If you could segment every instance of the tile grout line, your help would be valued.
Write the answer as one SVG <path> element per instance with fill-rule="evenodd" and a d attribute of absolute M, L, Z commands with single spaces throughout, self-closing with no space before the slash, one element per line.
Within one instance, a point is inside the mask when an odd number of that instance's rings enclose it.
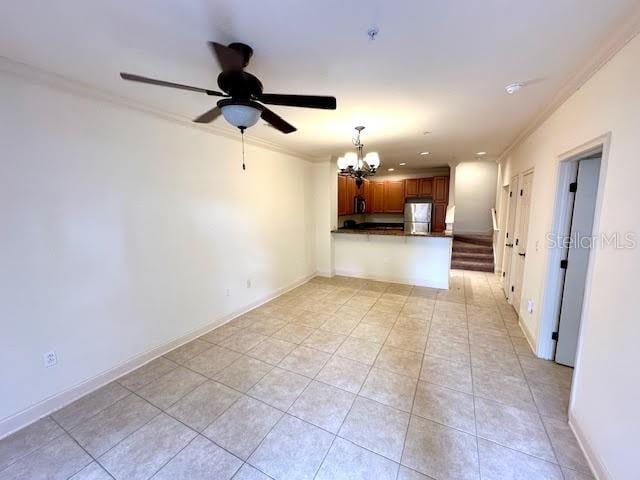
<path fill-rule="evenodd" d="M 400 470 L 403 465 L 403 461 L 409 429 L 411 424 L 417 394 L 417 390 L 420 382 L 426 349 L 431 334 L 432 322 L 435 309 L 436 300 L 431 310 L 431 314 L 429 320 L 429 324 L 423 352 L 421 359 L 417 380 L 413 395 L 411 408 L 409 414 L 409 420 L 404 435 L 403 444 L 400 457 L 399 466 L 396 475 L 396 480 L 397 480 L 400 474 Z"/>
<path fill-rule="evenodd" d="M 95 462 L 102 467 L 111 478 L 115 478 L 111 473 L 106 470 L 91 453 L 86 450 L 67 430 L 60 424 L 56 420 L 52 418 L 52 419 L 64 432 L 73 442 L 87 454 L 92 461 L 85 465 L 79 470 L 73 473 L 67 477 L 67 480 L 71 478 L 78 473 L 95 461 Z"/>
<path fill-rule="evenodd" d="M 477 470 L 478 478 L 482 480 L 481 458 L 479 448 L 478 425 L 476 401 L 476 392 L 473 371 L 473 361 L 471 355 L 471 338 L 469 330 L 469 310 L 467 305 L 465 302 L 465 314 L 467 322 L 467 330 L 469 349 L 470 363 L 469 363 L 471 382 L 472 397 L 474 418 L 475 435 L 474 438 L 476 447 L 477 461 Z"/>
<path fill-rule="evenodd" d="M 173 361 L 173 362 L 176 366 L 159 377 L 160 378 L 164 377 L 178 368 L 181 367 L 203 376 L 206 379 L 195 387 L 187 392 L 169 406 L 166 408 L 170 408 L 179 402 L 184 398 L 189 395 L 207 381 L 211 381 L 217 383 L 237 392 L 241 395 L 238 398 L 222 411 L 216 417 L 209 425 L 214 422 L 238 401 L 242 396 L 246 396 L 249 398 L 253 398 L 260 402 L 270 406 L 261 400 L 253 397 L 246 392 L 239 390 L 211 377 L 202 374 L 193 370 L 181 363 Z M 389 287 L 387 286 L 384 291 L 380 293 L 377 297 L 371 297 L 376 299 L 371 305 L 363 316 L 359 318 L 358 322 L 347 335 L 339 334 L 345 337 L 336 350 L 332 353 L 318 349 L 312 346 L 304 344 L 304 341 L 311 335 L 318 331 L 322 331 L 322 325 L 318 326 L 314 326 L 302 324 L 314 330 L 304 339 L 299 343 L 295 344 L 294 350 L 300 346 L 304 346 L 311 349 L 330 355 L 326 362 L 322 366 L 320 370 L 325 366 L 327 362 L 336 357 L 344 358 L 337 354 L 337 351 L 340 347 L 347 339 L 347 337 L 351 337 L 351 334 L 357 326 L 364 323 L 370 324 L 364 321 L 363 321 L 376 304 L 381 298 Z M 399 317 L 403 309 L 408 303 L 411 296 L 411 291 L 415 288 L 412 287 L 408 295 L 404 295 L 404 300 L 400 309 L 395 316 L 395 320 L 384 339 L 382 344 L 380 344 L 380 348 L 376 354 L 373 364 L 367 366 L 369 370 L 367 375 L 356 394 L 349 410 L 341 423 L 340 428 L 341 428 L 349 414 L 350 414 L 358 397 L 367 398 L 369 397 L 362 397 L 360 394 L 373 369 L 382 367 L 376 367 L 376 364 L 389 337 L 394 328 L 396 327 L 399 321 Z M 313 377 L 310 377 L 305 375 L 301 375 L 302 376 L 310 380 L 309 382 L 301 392 L 283 414 L 283 415 L 289 415 L 315 427 L 320 428 L 325 431 L 322 427 L 319 427 L 314 424 L 289 413 L 289 411 L 302 394 L 307 391 L 312 381 L 316 381 L 323 384 L 326 384 L 320 380 L 315 380 L 319 372 Z M 199 436 L 211 441 L 211 439 L 209 439 L 201 433 L 192 429 L 182 422 L 166 412 L 164 409 L 158 409 L 163 413 L 177 421 L 196 433 L 196 435 L 179 451 L 157 470 L 153 475 L 156 475 L 160 471 L 174 458 L 183 450 L 189 446 L 193 440 Z M 465 301 L 465 312 L 467 316 L 466 322 L 467 328 L 467 336 L 469 346 L 470 344 L 470 333 L 468 327 L 468 311 L 469 305 L 467 302 L 467 291 L 469 288 L 473 289 L 473 284 L 471 282 L 465 282 L 463 273 L 463 294 Z M 409 412 L 410 420 L 413 413 L 415 402 L 415 397 L 417 393 L 417 388 L 419 384 L 422 372 L 424 360 L 427 351 L 424 348 L 421 354 L 421 363 L 412 400 L 411 412 Z M 95 460 L 98 465 L 102 466 L 102 464 L 80 445 L 73 436 L 56 421 L 51 417 L 50 417 L 53 422 L 60 427 L 62 431 L 68 435 L 74 442 L 94 460 Z M 546 426 L 542 420 L 542 415 L 538 406 L 534 400 L 534 405 L 539 418 L 540 418 L 544 429 L 557 461 L 557 454 L 555 454 L 555 449 L 547 431 Z M 234 351 L 240 354 L 240 356 L 230 364 L 221 369 L 216 372 L 216 377 L 219 373 L 233 365 L 239 361 L 244 357 L 247 358 L 254 358 L 246 352 L 240 352 Z M 159 414 L 153 417 L 147 422 L 129 435 L 122 439 L 102 454 L 103 455 L 142 428 L 159 416 L 162 413 L 157 413 Z M 334 315 L 343 307 L 347 306 L 346 304 L 358 294 L 357 292 L 364 289 L 361 287 L 355 289 L 355 291 L 343 304 L 335 304 L 337 309 L 332 315 Z M 290 371 L 278 365 L 274 365 L 268 362 L 257 359 L 256 360 L 261 361 L 270 367 L 269 371 L 262 376 L 261 379 L 254 383 L 254 385 L 260 382 L 262 379 L 276 368 L 282 368 L 285 370 Z M 334 436 L 328 450 L 327 451 L 316 472 L 316 477 L 321 466 L 323 465 L 326 458 L 335 441 L 335 437 L 340 435 L 326 431 Z M 131 390 L 120 383 L 120 379 L 116 379 L 115 382 L 130 393 L 140 398 L 147 403 L 152 403 L 142 397 L 136 392 Z M 84 420 L 78 426 L 90 420 L 117 403 L 123 399 L 119 399 L 119 400 L 102 409 L 90 417 Z M 473 369 L 472 362 L 470 362 L 470 366 L 472 379 L 472 386 L 474 402 L 474 417 L 476 417 L 475 394 L 475 389 L 473 385 Z M 518 452 L 533 458 L 540 458 L 533 455 L 505 446 L 504 447 L 516 452 Z M 498 307 L 497 309 L 502 321 L 502 326 L 506 328 L 503 311 Z M 217 346 L 220 348 L 226 348 L 218 344 L 206 340 L 202 340 L 212 347 Z M 427 335 L 426 344 L 433 333 L 431 329 L 432 323 L 431 321 L 427 333 Z M 274 338 L 270 335 L 257 334 L 262 335 L 266 337 L 256 344 L 253 348 L 270 338 Z M 515 353 L 521 370 L 523 370 L 521 357 L 516 351 Z M 402 412 L 403 411 L 377 401 L 373 400 L 374 402 L 389 408 Z M 404 348 L 393 347 L 387 346 L 390 348 L 395 348 L 401 351 L 405 352 L 418 353 L 411 350 L 407 350 Z M 388 458 L 383 455 L 373 452 L 365 447 L 357 446 L 383 458 Z M 533 398 L 533 393 L 529 381 L 525 375 L 525 380 L 527 383 L 528 388 L 531 395 Z M 262 313 L 268 318 L 278 318 L 277 315 L 273 315 L 269 312 Z M 494 305 L 498 306 L 498 302 L 494 299 L 496 294 L 490 287 L 491 296 L 492 294 L 494 301 Z M 434 310 L 438 300 L 437 294 L 434 303 L 434 307 L 431 311 L 431 316 L 433 319 Z M 285 325 L 297 324 L 295 321 L 293 322 L 286 318 Z M 307 310 L 309 315 L 320 314 L 321 312 Z M 513 348 L 513 339 L 508 331 L 507 335 Z M 476 430 L 476 445 L 478 445 L 477 439 L 482 437 L 477 437 L 477 418 L 475 418 Z M 8 467 L 28 454 L 18 458 L 13 462 L 5 467 L 4 470 Z M 140 388 L 144 388 L 145 386 L 159 379 L 155 379 L 142 385 Z M 403 454 L 406 444 L 407 431 L 405 435 L 403 447 Z M 191 356 L 187 361 L 205 352 L 204 351 Z M 481 303 L 476 305 L 474 302 L 473 306 L 486 307 L 488 306 Z M 242 463 L 240 467 L 241 469 L 243 465 L 249 462 L 239 459 Z M 240 328 L 240 331 L 251 331 L 246 327 L 244 328 Z M 224 448 L 220 447 L 236 458 L 239 458 Z M 331 294 L 331 290 L 327 290 L 327 293 L 324 294 L 324 297 Z M 263 439 L 253 452 L 263 444 L 264 438 Z M 264 437 L 268 436 L 275 427 L 275 425 Z M 346 391 L 334 385 L 330 385 L 331 387 Z M 400 465 L 396 474 L 396 478 L 399 474 Z M 36 451 L 43 447 L 38 447 L 32 451 Z M 456 429 L 443 424 L 440 424 L 446 427 Z M 352 443 L 349 439 L 340 438 Z M 165 357 L 162 357 L 171 362 L 172 360 Z M 499 445 L 499 443 L 488 440 L 486 440 Z M 229 335 L 232 336 L 236 333 L 240 333 L 241 332 L 236 332 Z M 401 460 L 397 463 L 402 466 Z M 545 458 L 540 460 L 548 462 Z M 383 368 L 383 370 L 395 373 Z M 292 372 L 298 375 L 300 374 L 297 372 Z M 389 459 L 388 460 L 396 462 L 395 460 Z M 485 278 L 484 278 L 485 282 L 489 281 Z M 285 356 L 279 363 L 287 357 Z M 218 446 L 214 441 L 211 442 Z M 442 299 L 441 301 L 450 301 Z M 209 348 L 205 351 L 211 350 Z M 302 295 L 298 295 L 299 298 Z M 453 303 L 459 303 L 458 301 Z M 369 325 L 375 325 L 374 323 Z M 329 332 L 335 334 L 335 332 Z M 410 378 L 412 377 L 406 376 L 404 376 Z M 354 392 L 348 392 L 352 394 Z M 280 422 L 280 419 L 276 424 Z M 439 423 L 438 421 L 433 423 Z M 558 465 L 560 464 L 556 463 L 554 464 Z M 107 471 L 110 476 L 111 474 Z M 554 384 L 550 382 L 549 384 Z"/>
<path fill-rule="evenodd" d="M 379 355 L 382 350 L 383 343 L 380 349 L 379 349 L 373 362 L 369 367 L 369 372 L 360 386 L 358 392 L 354 395 L 354 399 L 349 409 L 343 419 L 335 434 L 333 439 L 318 468 L 315 473 L 313 478 L 316 479 L 328 455 L 332 448 L 336 438 L 340 438 L 349 442 L 357 446 L 389 460 L 392 460 L 386 457 L 361 446 L 343 437 L 339 436 L 340 431 L 342 428 L 346 420 L 349 416 L 358 398 L 360 393 L 366 382 L 376 362 Z M 377 301 L 377 299 L 368 310 L 366 314 L 361 318 L 365 318 L 366 316 L 371 310 Z M 393 327 L 392 327 L 387 334 L 385 341 L 388 337 Z M 353 328 L 355 329 L 363 321 L 362 320 Z M 386 289 L 384 289 L 381 295 L 378 299 L 383 295 Z M 393 324 L 397 323 L 397 319 Z"/>

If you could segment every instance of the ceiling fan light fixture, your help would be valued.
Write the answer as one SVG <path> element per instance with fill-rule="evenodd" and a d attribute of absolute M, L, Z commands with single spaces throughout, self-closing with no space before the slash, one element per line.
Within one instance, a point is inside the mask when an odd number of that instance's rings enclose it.
<path fill-rule="evenodd" d="M 229 99 L 218 101 L 218 104 L 226 121 L 237 128 L 244 129 L 248 128 L 256 124 L 260 118 L 263 110 L 263 108 L 259 103 L 252 101 L 244 101 Z"/>

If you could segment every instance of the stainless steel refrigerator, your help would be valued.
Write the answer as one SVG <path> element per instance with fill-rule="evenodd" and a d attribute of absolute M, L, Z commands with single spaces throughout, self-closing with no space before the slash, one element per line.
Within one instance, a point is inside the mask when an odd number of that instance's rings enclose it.
<path fill-rule="evenodd" d="M 417 234 L 422 234 L 431 232 L 432 201 L 427 199 L 408 199 L 405 204 L 404 209 L 404 230 L 406 233 Z"/>

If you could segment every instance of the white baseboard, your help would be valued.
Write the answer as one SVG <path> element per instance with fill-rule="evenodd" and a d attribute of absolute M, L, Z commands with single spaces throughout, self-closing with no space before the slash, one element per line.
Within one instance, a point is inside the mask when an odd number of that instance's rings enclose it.
<path fill-rule="evenodd" d="M 353 272 L 341 270 L 336 270 L 335 274 L 338 275 L 364 279 L 369 280 L 397 283 L 443 289 L 449 289 L 448 278 L 446 283 L 436 280 L 428 278 L 384 276 L 386 277 L 371 275 L 367 275 L 357 272 Z"/>
<path fill-rule="evenodd" d="M 606 468 L 599 455 L 596 453 L 591 444 L 579 425 L 579 423 L 571 411 L 570 410 L 568 424 L 574 434 L 578 444 L 583 454 L 586 459 L 593 474 L 597 480 L 613 480 L 613 478 Z"/>
<path fill-rule="evenodd" d="M 535 339 L 529 330 L 526 325 L 522 320 L 518 314 L 518 322 L 520 327 L 523 332 L 528 343 L 531 349 L 531 351 L 536 353 L 536 357 L 538 354 L 535 344 L 536 345 Z"/>
<path fill-rule="evenodd" d="M 335 276 L 335 272 L 327 271 L 317 271 L 316 274 L 316 276 L 326 277 L 327 278 L 331 278 Z"/>
<path fill-rule="evenodd" d="M 57 394 L 49 397 L 17 413 L 5 418 L 0 421 L 0 439 L 5 437 L 58 410 L 63 407 L 155 359 L 192 340 L 285 293 L 307 282 L 317 274 L 313 273 L 304 277 L 261 298 L 242 308 L 216 320 L 211 323 L 133 357 L 118 365 Z"/>

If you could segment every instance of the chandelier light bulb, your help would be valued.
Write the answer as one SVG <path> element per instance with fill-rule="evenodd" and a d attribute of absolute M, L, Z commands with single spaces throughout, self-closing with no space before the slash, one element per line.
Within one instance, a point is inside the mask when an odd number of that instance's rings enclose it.
<path fill-rule="evenodd" d="M 347 152 L 344 157 L 347 167 L 355 168 L 355 167 L 358 162 L 358 157 L 356 153 L 354 152 Z"/>
<path fill-rule="evenodd" d="M 340 170 L 344 170 L 347 169 L 347 162 L 344 156 L 343 157 L 339 157 L 337 161 L 337 165 Z"/>
<path fill-rule="evenodd" d="M 372 169 L 376 169 L 380 166 L 380 161 L 379 156 L 377 152 L 370 152 L 368 153 L 367 153 L 364 160 Z"/>

